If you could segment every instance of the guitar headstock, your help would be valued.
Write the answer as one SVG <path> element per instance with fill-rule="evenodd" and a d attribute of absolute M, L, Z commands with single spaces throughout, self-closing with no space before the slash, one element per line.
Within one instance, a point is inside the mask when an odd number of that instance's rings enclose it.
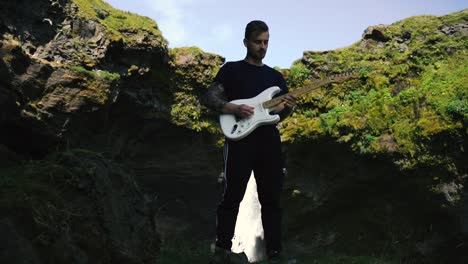
<path fill-rule="evenodd" d="M 347 73 L 343 73 L 330 76 L 329 79 L 330 82 L 341 82 L 352 78 L 356 78 L 359 77 L 359 73 L 355 72 L 345 72 Z"/>

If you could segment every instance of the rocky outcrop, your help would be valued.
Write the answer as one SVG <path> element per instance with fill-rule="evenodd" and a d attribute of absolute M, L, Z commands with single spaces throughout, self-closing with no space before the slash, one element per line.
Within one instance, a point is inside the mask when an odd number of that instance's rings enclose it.
<path fill-rule="evenodd" d="M 416 261 L 462 263 L 467 260 L 466 226 L 466 201 L 459 200 L 455 203 L 449 203 L 444 193 L 433 194 L 424 187 L 431 184 L 431 179 L 426 179 L 431 169 L 402 172 L 392 164 L 391 159 L 381 157 L 357 156 L 350 151 L 348 146 L 331 140 L 287 145 L 286 153 L 288 172 L 283 199 L 287 240 L 290 246 L 305 254 L 311 251 L 332 250 L 344 255 L 372 255 L 386 247 L 386 258 L 399 258 L 409 262 Z M 460 199 L 460 190 L 455 186 L 446 186 L 445 190 Z"/>
<path fill-rule="evenodd" d="M 24 155 L 39 158 L 66 142 L 73 144 L 77 138 L 84 138 L 80 135 L 85 131 L 103 128 L 100 124 L 107 124 L 107 119 L 111 104 L 115 102 L 123 89 L 125 93 L 139 93 L 152 94 L 151 89 L 158 89 L 158 84 L 150 88 L 140 88 L 151 86 L 140 83 L 136 86 L 122 84 L 127 80 L 121 77 L 129 76 L 133 68 L 147 69 L 139 74 L 146 74 L 150 68 L 168 64 L 169 57 L 166 42 L 158 32 L 155 24 L 153 29 L 132 31 L 129 29 L 115 30 L 104 23 L 100 23 L 98 18 L 90 19 L 86 16 L 86 2 L 78 1 L 43 1 L 34 1 L 32 9 L 29 1 L 7 1 L 1 5 L 4 14 L 18 14 L 14 16 L 2 16 L 2 29 L 0 74 L 2 87 L 2 105 L 9 114 L 2 117 L 2 123 L 11 130 L 21 131 L 20 133 L 5 135 L 0 141 L 7 146 Z M 135 101 L 134 103 L 147 105 L 151 98 L 147 98 L 144 102 Z M 38 129 L 25 129 L 33 127 Z M 100 113 L 95 115 L 88 113 Z"/>
<path fill-rule="evenodd" d="M 379 25 L 377 26 L 371 26 L 366 29 L 365 30 L 362 36 L 363 41 L 364 40 L 368 40 L 370 39 L 379 42 L 386 42 L 390 40 L 390 38 L 386 36 L 385 35 L 384 30 L 385 32 L 386 26 L 384 25 Z"/>
<path fill-rule="evenodd" d="M 1 244 L 0 262 L 10 263 L 16 259 L 29 263 L 147 263 L 157 259 L 160 238 L 165 241 L 180 235 L 204 239 L 213 237 L 212 225 L 217 197 L 216 178 L 222 168 L 212 165 L 212 160 L 221 161 L 215 138 L 206 132 L 202 138 L 194 130 L 207 129 L 210 125 L 202 115 L 206 115 L 206 109 L 191 107 L 224 60 L 221 56 L 205 53 L 197 49 L 181 49 L 170 52 L 154 21 L 147 19 L 145 28 L 134 28 L 128 21 L 145 18 L 116 10 L 101 1 L 8 1 L 0 5 L 3 15 L 0 20 L 0 187 L 8 191 L 0 195 L 0 231 L 8 243 Z M 120 28 L 106 22 L 110 19 L 120 20 Z M 25 195 L 25 200 L 14 200 L 16 192 Z M 28 185 L 37 185 L 39 190 L 31 190 Z M 24 165 L 25 160 L 35 160 L 32 164 Z M 55 195 L 49 198 L 47 189 Z M 181 139 L 174 144 L 174 136 Z M 118 160 L 119 165 L 109 159 Z M 180 153 L 186 153 L 184 160 Z"/>
<path fill-rule="evenodd" d="M 325 78 L 333 74 L 351 71 L 361 72 L 361 79 L 317 90 L 304 97 L 296 112 L 282 124 L 283 140 L 292 143 L 286 145 L 290 176 L 287 180 L 286 208 L 291 242 L 295 240 L 298 248 L 305 243 L 319 251 L 330 250 L 348 255 L 372 255 L 384 249 L 403 261 L 465 263 L 468 258 L 465 252 L 467 243 L 466 222 L 466 187 L 468 176 L 466 145 L 466 128 L 467 122 L 465 77 L 467 58 L 465 54 L 467 36 L 466 31 L 467 9 L 444 17 L 425 16 L 408 18 L 390 25 L 378 25 L 366 29 L 361 40 L 346 48 L 332 51 L 306 51 L 302 59 L 287 70 L 289 85 L 294 89 L 316 78 Z M 351 247 L 349 240 L 357 245 Z"/>
<path fill-rule="evenodd" d="M 73 150 L 53 155 L 42 161 L 32 162 L 13 172 L 1 170 L 2 179 L 9 178 L 9 182 L 2 182 L 0 233 L 2 239 L 0 258 L 1 263 L 153 263 L 159 249 L 159 238 L 154 220 L 154 210 L 150 206 L 149 200 L 145 200 L 131 172 L 98 154 L 83 150 Z"/>

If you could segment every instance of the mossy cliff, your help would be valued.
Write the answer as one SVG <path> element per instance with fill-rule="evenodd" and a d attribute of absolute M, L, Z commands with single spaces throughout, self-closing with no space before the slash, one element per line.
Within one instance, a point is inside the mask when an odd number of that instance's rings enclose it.
<path fill-rule="evenodd" d="M 292 90 L 317 79 L 352 71 L 359 73 L 360 77 L 343 83 L 320 88 L 302 97 L 297 111 L 281 124 L 283 140 L 287 143 L 287 157 L 291 175 L 287 183 L 289 188 L 285 196 L 288 214 L 289 236 L 300 244 L 312 244 L 316 252 L 330 251 L 348 255 L 376 255 L 386 259 L 414 263 L 448 262 L 461 263 L 466 259 L 456 245 L 467 245 L 459 235 L 467 226 L 465 188 L 467 175 L 466 148 L 468 113 L 467 103 L 468 81 L 468 33 L 467 28 L 468 12 L 464 10 L 445 16 L 423 16 L 413 17 L 387 25 L 371 26 L 364 31 L 362 39 L 349 47 L 328 51 L 308 51 L 288 69 L 283 71 Z"/>
<path fill-rule="evenodd" d="M 281 124 L 283 140 L 287 143 L 287 154 L 291 177 L 288 181 L 289 193 L 285 194 L 290 214 L 291 236 L 297 235 L 298 244 L 305 243 L 314 244 L 318 252 L 326 249 L 353 255 L 390 255 L 398 261 L 419 263 L 444 262 L 462 263 L 463 253 L 455 247 L 466 244 L 457 234 L 467 228 L 465 187 L 468 174 L 466 147 L 468 115 L 468 33 L 467 28 L 468 12 L 465 10 L 445 16 L 423 16 L 413 17 L 388 25 L 378 25 L 365 29 L 362 40 L 342 49 L 320 52 L 308 51 L 288 69 L 284 70 L 291 90 L 306 84 L 312 80 L 352 71 L 359 73 L 360 77 L 341 84 L 326 86 L 301 97 L 298 110 Z M 356 245 L 345 244 L 357 240 Z"/>
<path fill-rule="evenodd" d="M 203 137 L 182 126 L 200 131 L 201 125 L 195 122 L 200 112 L 195 106 L 199 94 L 223 62 L 222 56 L 204 53 L 197 48 L 169 50 L 155 22 L 147 18 L 114 9 L 102 1 L 5 1 L 0 4 L 0 101 L 0 197 L 2 250 L 0 263 L 16 263 L 155 263 L 160 246 L 173 231 L 185 225 L 190 229 L 194 218 L 206 218 L 205 222 L 197 221 L 203 228 L 196 227 L 205 237 L 213 214 L 209 201 L 216 200 L 215 193 L 206 192 L 206 196 L 195 193 L 199 199 L 188 204 L 176 195 L 195 191 L 186 181 L 201 182 L 203 188 L 208 188 L 199 177 L 219 173 L 219 168 L 209 168 L 218 150 L 208 135 Z M 184 169 L 189 176 L 192 169 L 199 171 L 193 179 L 179 177 Z M 169 192 L 174 181 L 184 187 Z M 182 148 L 189 163 L 182 160 Z M 175 212 L 175 216 L 167 212 L 167 207 Z M 193 162 L 191 156 L 199 157 Z"/>
<path fill-rule="evenodd" d="M 440 135 L 448 136 L 457 143 L 465 135 L 468 119 L 467 100 L 467 58 L 466 49 L 468 45 L 466 22 L 468 14 L 465 10 L 448 16 L 438 17 L 425 16 L 409 18 L 390 25 L 371 26 L 364 32 L 362 40 L 348 47 L 332 51 L 318 52 L 304 52 L 303 58 L 294 63 L 288 72 L 290 87 L 298 87 L 311 78 L 319 78 L 350 71 L 355 71 L 361 74 L 360 78 L 341 85 L 324 88 L 311 93 L 301 99 L 301 108 L 294 117 L 283 124 L 283 139 L 289 142 L 325 137 L 331 137 L 340 142 L 348 143 L 355 152 L 361 154 L 390 154 L 402 157 L 397 162 L 404 169 L 426 162 L 432 163 L 439 158 L 431 157 L 428 153 Z"/>
<path fill-rule="evenodd" d="M 196 47 L 170 49 L 155 22 L 148 18 L 117 10 L 102 1 L 63 0 L 5 1 L 0 4 L 0 86 L 0 232 L 9 244 L 1 244 L 10 254 L 0 255 L 2 262 L 23 257 L 25 263 L 151 263 L 164 257 L 157 251 L 176 237 L 182 236 L 209 241 L 213 238 L 214 212 L 219 194 L 215 179 L 223 168 L 219 144 L 221 136 L 215 115 L 199 104 L 199 99 L 224 61 L 220 55 L 206 53 Z M 280 124 L 289 171 L 284 192 L 286 244 L 291 251 L 327 263 L 388 263 L 438 263 L 463 261 L 467 241 L 462 232 L 467 225 L 466 208 L 463 192 L 467 175 L 466 154 L 467 116 L 467 26 L 468 14 L 466 10 L 444 16 L 422 16 L 409 18 L 390 25 L 377 25 L 366 29 L 361 40 L 348 47 L 330 51 L 308 51 L 288 69 L 282 69 L 291 90 L 331 75 L 352 71 L 359 73 L 358 78 L 318 89 L 299 99 L 299 107 L 291 117 Z"/>

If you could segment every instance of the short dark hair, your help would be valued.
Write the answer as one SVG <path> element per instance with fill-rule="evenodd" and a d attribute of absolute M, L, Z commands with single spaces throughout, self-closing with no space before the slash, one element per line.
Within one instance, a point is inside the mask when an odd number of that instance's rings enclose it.
<path fill-rule="evenodd" d="M 249 22 L 246 27 L 245 30 L 245 39 L 249 39 L 249 38 L 253 32 L 257 32 L 261 33 L 263 32 L 267 32 L 269 29 L 266 23 L 262 21 L 258 20 L 254 20 L 250 22 Z"/>

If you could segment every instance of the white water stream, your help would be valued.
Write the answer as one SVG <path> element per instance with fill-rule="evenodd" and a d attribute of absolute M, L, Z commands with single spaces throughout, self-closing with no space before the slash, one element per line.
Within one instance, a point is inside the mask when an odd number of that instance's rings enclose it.
<path fill-rule="evenodd" d="M 252 172 L 250 179 L 247 186 L 246 192 L 240 206 L 236 224 L 235 233 L 233 240 L 233 245 L 231 250 L 238 253 L 244 251 L 250 262 L 259 261 L 265 259 L 265 249 L 263 240 L 264 236 L 261 218 L 261 206 L 258 199 L 256 182 Z"/>

